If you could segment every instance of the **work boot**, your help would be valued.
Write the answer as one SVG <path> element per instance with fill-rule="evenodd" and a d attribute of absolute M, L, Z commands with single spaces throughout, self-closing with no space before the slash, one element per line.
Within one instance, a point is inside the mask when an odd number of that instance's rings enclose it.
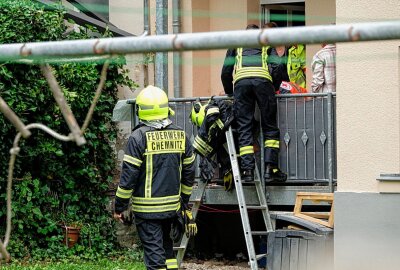
<path fill-rule="evenodd" d="M 279 168 L 275 167 L 267 166 L 264 176 L 265 180 L 266 183 L 275 182 L 285 182 L 287 179 L 287 175 L 280 170 Z"/>
<path fill-rule="evenodd" d="M 253 182 L 254 180 L 253 170 L 244 170 L 242 173 L 241 178 L 242 182 Z"/>

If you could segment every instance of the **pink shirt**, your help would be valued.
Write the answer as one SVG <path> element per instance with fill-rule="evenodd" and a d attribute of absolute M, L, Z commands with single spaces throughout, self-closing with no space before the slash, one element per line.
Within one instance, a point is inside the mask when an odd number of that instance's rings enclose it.
<path fill-rule="evenodd" d="M 328 44 L 314 55 L 312 62 L 312 73 L 313 73 L 311 86 L 312 92 L 318 92 L 323 93 L 332 92 L 336 92 L 336 46 L 332 44 Z"/>

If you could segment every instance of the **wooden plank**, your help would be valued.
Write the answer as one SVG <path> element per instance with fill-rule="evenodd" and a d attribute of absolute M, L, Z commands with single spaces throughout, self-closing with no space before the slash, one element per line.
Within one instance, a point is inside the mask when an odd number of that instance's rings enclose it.
<path fill-rule="evenodd" d="M 303 196 L 297 195 L 297 197 L 298 197 L 302 200 L 309 200 L 315 202 L 326 202 L 330 203 L 333 202 L 333 198 L 329 198 L 324 196 Z"/>
<path fill-rule="evenodd" d="M 294 209 L 294 216 L 305 219 L 309 221 L 317 223 L 330 228 L 333 228 L 334 224 L 334 218 L 333 203 L 334 193 L 326 193 L 304 192 L 298 192 L 296 196 L 296 201 Z M 301 211 L 303 202 L 305 200 L 309 200 L 313 202 L 313 203 L 326 202 L 331 204 L 331 208 L 329 213 L 323 213 L 303 212 Z"/>
<path fill-rule="evenodd" d="M 332 204 L 331 209 L 330 215 L 328 221 L 329 226 L 327 227 L 333 228 L 334 226 L 334 204 Z"/>
<path fill-rule="evenodd" d="M 297 213 L 299 213 L 301 212 L 302 202 L 302 198 L 297 195 L 296 198 L 294 210 L 295 215 Z"/>
<path fill-rule="evenodd" d="M 297 195 L 304 196 L 325 196 L 333 199 L 334 195 L 334 193 L 328 193 L 312 192 L 297 192 Z"/>
<path fill-rule="evenodd" d="M 328 212 L 324 213 L 318 212 L 300 212 L 303 214 L 316 218 L 323 219 L 327 219 L 327 221 L 330 217 L 330 213 Z"/>
<path fill-rule="evenodd" d="M 297 217 L 299 217 L 307 220 L 313 222 L 317 223 L 330 228 L 333 228 L 333 224 L 331 224 L 327 221 L 326 221 L 312 217 L 305 215 L 301 213 L 297 214 L 294 215 Z"/>
<path fill-rule="evenodd" d="M 305 228 L 300 226 L 294 225 L 289 225 L 287 228 L 290 230 L 304 230 Z"/>

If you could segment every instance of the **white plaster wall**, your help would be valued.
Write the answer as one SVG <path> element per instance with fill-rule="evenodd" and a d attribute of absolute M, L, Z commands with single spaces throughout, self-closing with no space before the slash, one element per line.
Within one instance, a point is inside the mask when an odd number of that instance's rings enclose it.
<path fill-rule="evenodd" d="M 143 1 L 115 0 L 109 0 L 109 12 L 110 22 L 117 27 L 130 33 L 137 36 L 141 35 L 144 31 L 143 10 Z M 126 55 L 126 66 L 130 71 L 129 75 L 131 79 L 132 79 L 139 84 L 139 89 L 143 88 L 144 75 L 143 58 L 143 54 L 136 54 L 134 55 Z M 120 99 L 132 98 L 136 96 L 135 89 L 130 89 L 125 87 L 119 89 L 119 95 Z"/>
<path fill-rule="evenodd" d="M 186 51 L 182 53 L 182 96 L 187 97 L 192 96 L 193 90 L 193 74 L 191 65 L 193 56 L 193 51 Z M 181 1 L 181 10 L 182 14 L 181 23 L 182 23 L 181 28 L 181 33 L 191 33 L 193 26 L 193 18 L 191 10 L 192 10 L 192 1 Z"/>
<path fill-rule="evenodd" d="M 307 0 L 305 2 L 306 26 L 319 25 L 324 25 L 331 24 L 336 22 L 336 0 Z M 307 81 L 307 89 L 311 89 L 312 74 L 311 65 L 312 59 L 315 53 L 320 49 L 321 49 L 321 45 L 317 44 L 310 45 L 306 45 L 306 62 L 307 70 L 306 75 Z"/>
<path fill-rule="evenodd" d="M 395 173 L 400 171 L 399 145 L 400 147 L 399 102 L 399 51 L 400 41 L 386 41 L 338 44 L 337 49 L 337 131 L 338 191 L 360 191 L 375 192 L 379 189 L 376 179 L 380 173 Z M 400 19 L 400 0 L 386 0 L 382 1 L 368 0 L 336 0 L 337 24 L 366 21 L 396 19 Z"/>
<path fill-rule="evenodd" d="M 256 12 L 259 10 L 259 1 L 227 0 L 212 1 L 208 0 L 194 0 L 190 1 L 182 1 L 182 12 L 183 16 L 182 23 L 182 32 L 191 33 L 210 31 L 220 31 L 244 29 L 248 23 L 258 23 Z M 225 55 L 226 50 L 209 50 L 211 51 L 191 52 L 183 52 L 183 86 L 184 96 L 201 96 L 216 95 L 223 90 L 220 78 L 220 74 Z"/>
<path fill-rule="evenodd" d="M 135 35 L 141 35 L 143 32 L 144 23 L 143 18 L 143 1 L 115 0 L 109 0 L 109 16 L 110 22 L 119 28 Z M 134 55 L 126 55 L 126 68 L 130 70 L 129 74 L 130 78 L 139 84 L 138 89 L 131 89 L 127 87 L 119 87 L 118 92 L 118 98 L 122 100 L 134 98 L 143 87 L 144 79 L 143 54 L 136 54 Z M 126 142 L 131 132 L 131 127 L 130 122 L 118 122 L 119 131 L 115 146 L 115 149 L 119 162 L 122 162 L 124 153 L 123 151 Z M 114 177 L 117 179 L 119 178 L 119 173 L 116 173 Z M 120 166 L 117 166 L 117 170 L 120 170 Z"/>
<path fill-rule="evenodd" d="M 226 1 L 210 1 L 210 10 L 212 15 L 210 18 L 210 25 L 211 31 L 243 30 L 247 24 L 247 14 L 243 11 L 247 10 L 247 5 L 246 1 L 234 0 L 229 3 Z M 225 58 L 226 50 L 211 50 L 210 53 L 211 60 L 210 63 L 210 85 L 211 95 L 217 95 L 221 92 L 223 92 L 223 88 L 220 77 L 221 73 L 222 66 Z"/>

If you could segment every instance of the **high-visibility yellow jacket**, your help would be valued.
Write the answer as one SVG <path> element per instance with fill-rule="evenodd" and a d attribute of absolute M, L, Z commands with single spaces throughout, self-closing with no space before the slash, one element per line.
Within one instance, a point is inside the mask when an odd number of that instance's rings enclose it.
<path fill-rule="evenodd" d="M 269 47 L 267 46 L 260 48 L 244 48 L 230 49 L 227 51 L 224 63 L 221 74 L 221 78 L 225 93 L 229 94 L 233 94 L 233 84 L 242 79 L 249 78 L 263 78 L 272 81 L 272 78 L 269 72 L 268 65 L 268 51 Z"/>
<path fill-rule="evenodd" d="M 288 51 L 287 71 L 289 78 L 290 82 L 292 82 L 304 88 L 306 88 L 306 79 L 305 75 L 306 61 L 306 54 L 305 46 L 301 44 L 291 46 Z"/>
<path fill-rule="evenodd" d="M 157 129 L 144 125 L 140 125 L 134 129 L 128 141 L 123 161 L 122 171 L 119 185 L 116 193 L 115 204 L 115 209 L 116 213 L 120 213 L 127 209 L 131 198 L 132 210 L 136 216 L 146 219 L 163 219 L 173 217 L 180 208 L 181 201 L 187 204 L 191 193 L 194 180 L 194 165 L 195 157 L 191 144 L 184 131 L 172 124 L 163 129 Z"/>

